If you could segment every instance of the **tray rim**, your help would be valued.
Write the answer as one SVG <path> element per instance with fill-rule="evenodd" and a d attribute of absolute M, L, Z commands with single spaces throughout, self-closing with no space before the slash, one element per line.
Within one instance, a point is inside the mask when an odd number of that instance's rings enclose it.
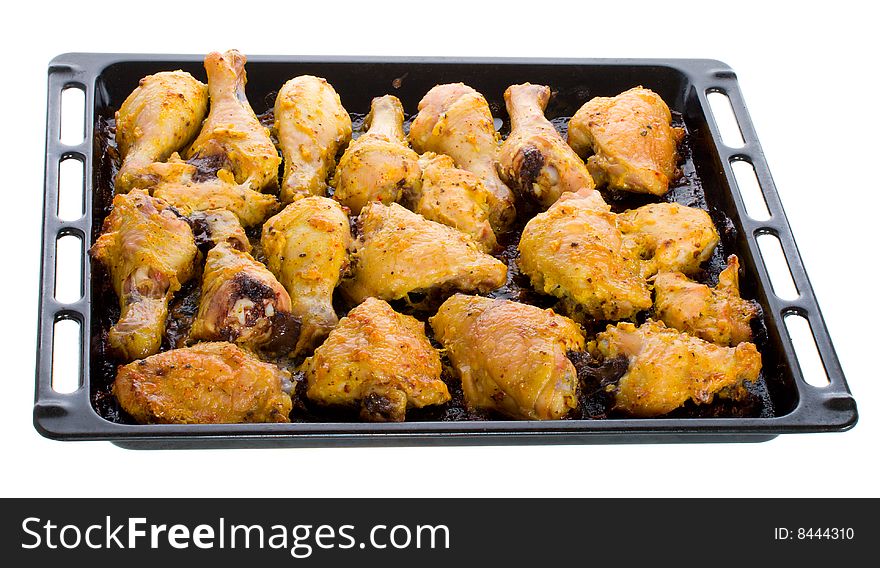
<path fill-rule="evenodd" d="M 783 320 L 786 314 L 799 314 L 809 321 L 830 385 L 819 388 L 806 384 L 790 338 L 783 324 L 779 330 L 784 357 L 794 377 L 799 400 L 788 414 L 766 418 L 685 418 L 570 420 L 550 422 L 498 420 L 489 421 L 374 423 L 330 423 L 182 425 L 134 425 L 113 423 L 98 415 L 91 403 L 89 383 L 90 286 L 85 285 L 82 299 L 65 305 L 54 300 L 55 239 L 66 233 L 82 238 L 84 251 L 91 245 L 95 80 L 112 65 L 128 63 L 202 62 L 203 54 L 102 53 L 72 52 L 58 55 L 49 62 L 46 132 L 46 150 L 35 399 L 33 423 L 40 435 L 57 440 L 108 440 L 122 447 L 249 447 L 285 445 L 300 446 L 575 443 L 626 443 L 696 441 L 764 441 L 785 433 L 840 432 L 853 428 L 858 420 L 858 412 L 824 322 L 732 68 L 722 61 L 711 59 L 384 56 L 248 55 L 249 63 L 336 63 L 494 65 L 563 65 L 651 67 L 669 68 L 683 74 L 694 88 L 732 192 L 732 197 L 756 263 L 760 287 L 765 291 L 769 307 Z M 56 320 L 76 319 L 81 325 L 80 387 L 71 394 L 59 394 L 51 388 L 52 336 Z M 58 162 L 70 157 L 83 161 L 85 182 L 84 214 L 80 219 L 63 222 L 57 218 Z M 799 294 L 793 301 L 780 300 L 774 293 L 754 237 L 765 232 L 778 236 Z M 82 144 L 66 147 L 52 135 L 60 130 L 60 91 L 71 86 L 82 88 L 86 95 L 85 134 Z M 753 164 L 771 217 L 766 221 L 756 221 L 747 214 L 730 166 L 733 160 L 745 160 Z M 724 145 L 705 95 L 714 90 L 728 95 L 745 144 L 734 149 Z M 91 277 L 89 258 L 83 253 L 82 279 Z"/>

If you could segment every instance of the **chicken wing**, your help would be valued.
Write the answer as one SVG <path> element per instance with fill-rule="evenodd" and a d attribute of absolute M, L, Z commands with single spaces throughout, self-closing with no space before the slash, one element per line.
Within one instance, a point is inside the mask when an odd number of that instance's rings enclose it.
<path fill-rule="evenodd" d="M 651 306 L 651 297 L 637 253 L 630 248 L 617 226 L 617 220 L 596 190 L 587 190 L 565 194 L 545 212 L 537 215 L 524 228 L 518 248 L 520 253 L 519 266 L 522 272 L 529 277 L 536 290 L 561 298 L 577 310 L 582 310 L 596 319 L 613 320 L 629 318 Z"/>
<path fill-rule="evenodd" d="M 639 327 L 627 322 L 610 326 L 587 346 L 592 356 L 608 358 L 623 356 L 629 360 L 629 367 L 616 386 L 615 397 L 615 409 L 636 417 L 652 417 L 669 413 L 690 400 L 697 404 L 711 404 L 715 394 L 722 396 L 741 388 L 744 381 L 757 381 L 761 368 L 761 356 L 754 344 L 742 342 L 734 348 L 719 346 L 667 327 L 662 323 L 650 319 Z"/>
<path fill-rule="evenodd" d="M 357 215 L 368 202 L 378 201 L 386 204 L 399 201 L 403 191 L 415 188 L 420 184 L 421 173 L 418 162 L 418 155 L 407 145 L 403 128 L 404 112 L 400 101 L 394 96 L 387 95 L 373 99 L 370 112 L 366 119 L 367 132 L 351 143 L 339 161 L 332 183 L 335 189 L 333 197 L 349 208 Z"/>
<path fill-rule="evenodd" d="M 510 189 L 499 177 L 496 167 L 499 149 L 499 138 L 489 106 L 485 98 L 474 89 L 461 83 L 436 85 L 420 101 L 417 116 L 410 127 L 409 138 L 414 149 L 419 153 L 434 152 L 450 156 L 458 167 L 471 172 L 478 176 L 489 193 L 490 223 L 495 232 L 505 231 L 515 221 L 516 213 L 513 194 Z"/>
<path fill-rule="evenodd" d="M 245 91 L 246 79 L 245 67 L 246 57 L 235 50 L 231 50 L 224 53 L 212 52 L 206 56 L 205 61 L 210 99 L 210 110 L 197 138 L 187 150 L 184 156 L 187 160 L 195 159 L 218 158 L 224 167 L 233 173 L 236 181 L 241 184 L 248 184 L 253 189 L 260 190 L 277 186 L 278 168 L 281 160 L 273 143 L 268 129 L 259 122 L 246 97 Z"/>
<path fill-rule="evenodd" d="M 149 196 L 144 190 L 134 189 L 126 194 L 118 194 L 113 200 L 113 207 L 103 224 L 102 233 L 90 250 L 91 255 L 107 268 L 121 307 L 121 319 L 109 330 L 108 343 L 119 357 L 125 360 L 137 359 L 159 352 L 164 331 L 169 299 L 194 274 L 197 251 L 190 225 L 182 219 L 163 201 Z"/>
<path fill-rule="evenodd" d="M 497 246 L 496 238 L 489 221 L 489 193 L 476 174 L 454 167 L 454 161 L 448 156 L 428 152 L 418 160 L 422 173 L 420 188 L 404 192 L 403 203 L 409 208 L 429 220 L 439 222 L 457 229 L 473 237 L 483 248 L 485 252 L 492 252 Z"/>
<path fill-rule="evenodd" d="M 279 202 L 275 196 L 252 190 L 248 184 L 237 184 L 232 173 L 223 168 L 216 172 L 216 177 L 201 180 L 196 166 L 179 160 L 175 155 L 166 163 L 156 163 L 146 168 L 147 176 L 151 177 L 153 184 L 151 188 L 153 196 L 164 200 L 187 214 L 196 211 L 204 211 L 214 209 L 225 209 L 235 214 L 243 226 L 248 227 L 259 224 L 279 209 Z"/>
<path fill-rule="evenodd" d="M 303 75 L 290 80 L 283 86 L 276 99 L 274 110 L 275 120 L 274 127 L 284 159 L 284 173 L 281 188 L 281 200 L 287 203 L 297 198 L 312 195 L 325 196 L 327 188 L 327 179 L 335 165 L 337 153 L 350 142 L 352 133 L 352 123 L 349 115 L 343 107 L 339 95 L 325 79 L 307 75 Z"/>
<path fill-rule="evenodd" d="M 301 320 L 301 329 L 294 355 L 299 355 L 314 347 L 337 324 L 338 319 L 332 305 L 333 291 L 348 267 L 348 249 L 351 243 L 349 220 L 342 207 L 332 199 L 318 196 L 313 196 L 300 199 L 286 206 L 280 213 L 269 219 L 263 227 L 261 240 L 268 267 L 288 291 L 292 301 L 290 310 L 293 315 Z"/>
<path fill-rule="evenodd" d="M 539 420 L 560 419 L 577 406 L 578 374 L 566 354 L 570 351 L 583 351 L 584 338 L 578 325 L 569 319 L 537 307 L 510 301 L 457 294 L 447 300 L 429 321 L 437 339 L 443 344 L 455 369 L 461 378 L 466 404 L 472 409 L 494 409 L 512 418 Z"/>
<path fill-rule="evenodd" d="M 369 298 L 351 311 L 339 323 L 326 340 L 302 366 L 308 385 L 306 396 L 311 400 L 324 405 L 359 405 L 362 419 L 373 421 L 404 421 L 407 409 L 442 404 L 451 399 L 446 385 L 441 379 L 441 365 L 439 355 L 425 335 L 424 324 L 412 317 L 395 312 L 386 302 L 375 298 Z"/>
<path fill-rule="evenodd" d="M 187 216 L 193 230 L 195 239 L 198 246 L 210 243 L 212 247 L 224 244 L 243 252 L 251 252 L 252 246 L 237 216 L 226 209 L 211 209 L 203 211 L 194 211 Z"/>
<path fill-rule="evenodd" d="M 647 260 L 642 274 L 646 277 L 662 271 L 672 272 L 679 271 L 690 275 L 699 270 L 701 264 L 710 258 L 720 239 L 719 235 L 707 211 L 674 203 L 658 203 L 643 206 L 618 215 L 618 225 L 630 247 L 637 250 L 640 257 Z"/>
<path fill-rule="evenodd" d="M 568 126 L 568 142 L 576 153 L 587 160 L 587 167 L 595 182 L 613 189 L 658 195 L 666 194 L 670 181 L 676 176 L 677 146 L 684 134 L 683 129 L 671 127 L 671 112 L 661 97 L 649 89 L 637 87 L 613 97 L 597 97 L 584 104 L 571 119 Z"/>
<path fill-rule="evenodd" d="M 352 256 L 352 276 L 341 284 L 341 289 L 353 302 L 360 302 L 371 296 L 389 300 L 405 299 L 411 292 L 425 292 L 432 289 L 488 292 L 503 285 L 506 280 L 507 267 L 504 263 L 484 253 L 470 237 L 451 227 L 431 221 L 394 203 L 388 206 L 372 202 L 365 207 L 358 219 L 360 234 L 354 244 Z"/>
<path fill-rule="evenodd" d="M 655 315 L 667 325 L 717 344 L 733 346 L 752 339 L 750 321 L 759 314 L 758 304 L 740 298 L 738 279 L 739 262 L 735 255 L 730 255 L 726 268 L 720 273 L 718 283 L 714 289 L 692 281 L 679 272 L 662 272 L 654 277 L 655 305 Z"/>
<path fill-rule="evenodd" d="M 227 341 L 255 350 L 274 340 L 277 350 L 279 336 L 284 334 L 288 344 L 286 352 L 293 350 L 300 327 L 291 314 L 291 300 L 289 294 L 265 266 L 254 259 L 249 253 L 236 250 L 224 243 L 212 248 L 208 254 L 203 276 L 199 308 L 190 333 L 190 340 Z"/>
<path fill-rule="evenodd" d="M 161 72 L 141 79 L 138 86 L 126 99 L 116 113 L 116 140 L 120 154 L 123 159 L 122 164 L 115 178 L 115 192 L 124 193 L 135 187 L 144 187 L 140 170 L 154 162 L 161 162 L 190 142 L 198 133 L 208 107 L 208 87 L 184 71 L 179 71 Z"/>
<path fill-rule="evenodd" d="M 503 94 L 511 122 L 511 132 L 501 147 L 498 166 L 501 177 L 511 188 L 522 196 L 534 200 L 544 209 L 548 208 L 564 193 L 594 188 L 594 183 L 584 163 L 567 144 L 555 128 L 543 114 L 551 94 L 550 87 L 526 83 L 509 87 Z"/>
<path fill-rule="evenodd" d="M 292 387 L 290 372 L 261 361 L 255 356 L 229 342 L 199 343 L 192 347 L 170 350 L 120 367 L 112 387 L 113 392 L 124 410 L 140 423 L 225 423 L 288 422 L 292 404 L 289 393 Z"/>

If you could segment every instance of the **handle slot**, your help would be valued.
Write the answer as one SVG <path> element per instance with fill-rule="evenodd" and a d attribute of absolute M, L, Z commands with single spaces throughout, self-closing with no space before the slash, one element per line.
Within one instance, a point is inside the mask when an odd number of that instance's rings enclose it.
<path fill-rule="evenodd" d="M 59 162 L 59 170 L 57 216 L 63 222 L 77 221 L 85 214 L 85 169 L 83 159 L 78 155 L 68 155 Z"/>
<path fill-rule="evenodd" d="M 734 156 L 730 161 L 736 184 L 743 201 L 747 214 L 753 219 L 760 221 L 769 221 L 771 216 L 754 167 L 749 159 L 744 156 Z"/>
<path fill-rule="evenodd" d="M 61 236 L 56 240 L 55 271 L 55 284 L 54 295 L 57 302 L 64 304 L 71 304 L 80 300 L 83 295 L 83 280 L 82 276 L 83 264 L 83 239 L 77 235 L 68 233 Z"/>
<path fill-rule="evenodd" d="M 52 353 L 52 373 L 51 384 L 54 391 L 60 394 L 69 394 L 78 390 L 82 384 L 81 362 L 82 342 L 82 327 L 79 321 L 68 315 L 62 315 L 56 316 L 53 330 Z"/>
<path fill-rule="evenodd" d="M 723 143 L 730 148 L 742 148 L 745 144 L 742 131 L 734 113 L 732 105 L 727 93 L 717 88 L 706 90 L 706 96 L 709 103 L 712 115 L 719 130 Z"/>
<path fill-rule="evenodd" d="M 821 358 L 813 331 L 808 319 L 799 313 L 789 312 L 784 315 L 784 323 L 792 343 L 801 373 L 805 382 L 810 385 L 819 388 L 827 387 L 830 383 L 824 363 Z"/>
<path fill-rule="evenodd" d="M 75 146 L 81 144 L 85 140 L 86 128 L 86 99 L 84 87 L 74 84 L 65 86 L 61 93 L 61 107 L 59 141 L 66 146 Z"/>
<path fill-rule="evenodd" d="M 755 235 L 762 259 L 770 278 L 773 293 L 782 300 L 792 301 L 798 298 L 800 294 L 794 280 L 784 251 L 777 235 L 769 232 L 762 232 Z"/>

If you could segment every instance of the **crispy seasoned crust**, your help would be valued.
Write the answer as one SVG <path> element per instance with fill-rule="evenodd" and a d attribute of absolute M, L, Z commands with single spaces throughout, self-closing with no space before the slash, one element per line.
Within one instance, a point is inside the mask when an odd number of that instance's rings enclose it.
<path fill-rule="evenodd" d="M 272 364 L 261 361 L 254 355 L 230 343 L 213 342 L 167 351 L 120 367 L 112 388 L 123 409 L 140 423 L 228 423 L 251 422 L 288 422 L 292 405 L 290 397 L 290 373 Z"/>

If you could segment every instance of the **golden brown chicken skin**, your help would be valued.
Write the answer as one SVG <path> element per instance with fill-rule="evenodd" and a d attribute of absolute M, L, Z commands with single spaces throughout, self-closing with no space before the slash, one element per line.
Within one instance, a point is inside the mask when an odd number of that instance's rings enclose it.
<path fill-rule="evenodd" d="M 339 321 L 332 304 L 334 290 L 349 266 L 348 251 L 352 239 L 348 217 L 338 202 L 325 197 L 313 196 L 300 199 L 286 206 L 280 213 L 269 219 L 263 227 L 261 240 L 268 267 L 288 291 L 291 298 L 291 313 L 301 321 L 301 331 L 293 354 L 298 355 L 315 347 Z"/>
<path fill-rule="evenodd" d="M 161 72 L 140 79 L 139 85 L 126 99 L 116 113 L 116 142 L 123 161 L 115 178 L 115 192 L 124 193 L 136 187 L 144 187 L 149 180 L 142 180 L 142 170 L 154 162 L 161 162 L 186 145 L 197 135 L 208 108 L 208 87 L 184 71 Z"/>
<path fill-rule="evenodd" d="M 550 87 L 526 83 L 511 86 L 505 91 L 504 97 L 511 123 L 511 132 L 501 147 L 498 167 L 502 180 L 521 196 L 536 202 L 544 209 L 550 207 L 564 193 L 594 188 L 594 182 L 583 162 L 565 141 L 545 116 L 544 111 L 551 95 Z"/>
<path fill-rule="evenodd" d="M 203 211 L 196 211 L 187 215 L 195 237 L 197 245 L 209 244 L 213 246 L 224 244 L 240 251 L 251 253 L 252 246 L 237 216 L 233 213 L 225 209 L 210 209 Z"/>
<path fill-rule="evenodd" d="M 419 159 L 422 176 L 420 188 L 404 192 L 403 202 L 407 207 L 429 220 L 438 222 L 457 229 L 469 235 L 482 246 L 484 251 L 491 253 L 497 246 L 497 241 L 489 220 L 489 194 L 482 182 L 475 174 L 455 167 L 451 157 L 428 152 Z"/>
<path fill-rule="evenodd" d="M 481 93 L 462 83 L 436 85 L 423 97 L 418 106 L 418 114 L 410 127 L 409 138 L 414 149 L 420 153 L 433 152 L 450 156 L 458 167 L 476 174 L 489 193 L 490 223 L 496 233 L 506 230 L 515 220 L 516 212 L 512 190 L 499 178 L 496 166 L 499 152 L 499 138 L 488 103 Z"/>
<path fill-rule="evenodd" d="M 362 419 L 370 421 L 404 421 L 407 409 L 442 404 L 450 400 L 447 386 L 441 379 L 441 365 L 439 355 L 425 335 L 424 324 L 412 317 L 395 312 L 385 301 L 370 297 L 342 319 L 326 340 L 302 366 L 308 384 L 307 397 L 318 404 L 359 406 Z"/>
<path fill-rule="evenodd" d="M 719 275 L 717 287 L 713 288 L 693 281 L 680 272 L 662 272 L 653 279 L 655 298 L 654 310 L 657 317 L 667 325 L 720 345 L 732 346 L 751 340 L 752 334 L 750 321 L 759 315 L 759 306 L 755 303 L 741 298 L 739 292 L 738 259 L 734 254 L 728 258 L 727 266 Z"/>
<path fill-rule="evenodd" d="M 742 342 L 734 348 L 719 346 L 667 327 L 663 323 L 650 320 L 638 327 L 627 321 L 610 326 L 587 346 L 592 356 L 611 359 L 621 356 L 628 358 L 629 368 L 615 387 L 615 410 L 637 417 L 652 417 L 667 414 L 689 401 L 699 404 L 710 404 L 716 395 L 723 396 L 743 387 L 743 381 L 757 381 L 761 368 L 761 356 L 754 344 Z"/>
<path fill-rule="evenodd" d="M 152 180 L 150 188 L 153 196 L 164 200 L 186 214 L 215 209 L 225 209 L 235 214 L 243 226 L 248 227 L 259 224 L 279 209 L 279 202 L 275 196 L 255 191 L 246 184 L 238 184 L 229 170 L 221 169 L 216 172 L 216 177 L 200 178 L 196 166 L 182 161 L 176 156 L 172 156 L 167 163 L 154 163 L 146 169 L 146 175 Z"/>
<path fill-rule="evenodd" d="M 679 271 L 689 275 L 698 271 L 701 264 L 709 259 L 720 240 L 719 235 L 707 211 L 674 203 L 658 203 L 646 205 L 617 215 L 618 225 L 630 247 L 638 251 L 641 258 L 646 259 L 642 272 L 646 277 L 661 271 Z"/>
<path fill-rule="evenodd" d="M 532 284 L 537 291 L 558 297 L 569 303 L 574 311 L 582 310 L 591 317 L 604 320 L 614 320 L 630 318 L 651 306 L 651 297 L 637 252 L 628 247 L 627 243 L 617 225 L 617 219 L 596 191 L 587 189 L 576 193 L 566 193 L 545 212 L 537 215 L 524 228 L 518 248 L 520 255 L 518 262 L 521 271 L 531 279 Z"/>
<path fill-rule="evenodd" d="M 663 195 L 668 191 L 670 182 L 676 176 L 677 146 L 685 133 L 682 129 L 671 127 L 671 112 L 660 96 L 648 89 L 637 87 L 613 97 L 597 97 L 584 104 L 571 119 L 568 126 L 568 142 L 576 153 L 587 160 L 587 168 L 597 184 L 617 190 Z"/>
<path fill-rule="evenodd" d="M 548 420 L 561 418 L 577 406 L 578 374 L 566 354 L 570 351 L 583 351 L 584 337 L 578 325 L 553 311 L 511 301 L 456 294 L 447 300 L 429 321 L 436 337 L 446 349 L 451 362 L 461 379 L 466 403 L 471 409 L 492 409 L 514 419 Z"/>
<path fill-rule="evenodd" d="M 113 287 L 119 299 L 121 314 L 119 319 L 109 332 L 108 343 L 118 357 L 126 361 L 149 356 L 159 351 L 165 327 L 169 299 L 193 276 L 198 252 L 190 225 L 176 214 L 165 202 L 151 197 L 143 190 L 135 189 L 114 197 L 112 210 L 104 222 L 101 235 L 90 250 L 91 256 L 105 266 L 109 273 Z"/>
<path fill-rule="evenodd" d="M 295 344 L 299 326 L 291 314 L 291 300 L 288 293 L 271 272 L 248 253 L 239 251 L 225 244 L 220 244 L 209 251 L 203 275 L 199 308 L 190 333 L 190 340 L 227 341 L 255 350 L 265 346 L 283 334 L 287 334 L 289 340 L 288 353 Z"/>
<path fill-rule="evenodd" d="M 400 101 L 394 96 L 387 95 L 373 99 L 370 112 L 365 121 L 368 131 L 352 142 L 341 158 L 335 172 L 332 184 L 335 189 L 333 197 L 357 215 L 368 202 L 379 202 L 387 204 L 399 201 L 403 192 L 419 187 L 421 176 L 417 155 L 407 144 L 403 128 L 404 112 Z"/>
<path fill-rule="evenodd" d="M 280 158 L 270 136 L 269 130 L 260 123 L 246 97 L 245 86 L 247 81 L 244 67 L 246 62 L 246 57 L 234 49 L 224 53 L 214 52 L 207 55 L 204 62 L 208 77 L 208 87 L 210 98 L 210 110 L 198 136 L 184 154 L 185 160 L 215 158 L 220 160 L 225 168 L 231 171 L 237 183 L 246 184 L 251 188 L 257 190 L 276 187 Z"/>
<path fill-rule="evenodd" d="M 140 423 L 186 424 L 279 422 L 287 423 L 292 407 L 290 373 L 272 364 L 263 362 L 254 355 L 229 342 L 199 343 L 192 347 L 170 350 L 120 367 L 112 387 L 113 392 L 124 410 Z"/>
<path fill-rule="evenodd" d="M 303 75 L 287 81 L 279 92 L 275 102 L 274 111 L 275 120 L 274 128 L 284 159 L 284 172 L 281 187 L 281 200 L 286 203 L 298 198 L 312 195 L 325 196 L 327 189 L 327 180 L 335 165 L 337 153 L 349 143 L 352 133 L 352 123 L 349 115 L 343 107 L 339 95 L 325 79 L 308 75 Z"/>
<path fill-rule="evenodd" d="M 428 220 L 395 203 L 387 206 L 380 203 L 371 203 L 365 207 L 358 219 L 360 234 L 353 246 L 351 278 L 344 280 L 340 287 L 350 300 L 356 303 L 371 297 L 394 300 L 405 298 L 412 292 L 426 292 L 433 289 L 487 292 L 503 285 L 506 280 L 507 268 L 505 264 L 482 251 L 479 245 L 467 235 L 448 226 Z"/>

